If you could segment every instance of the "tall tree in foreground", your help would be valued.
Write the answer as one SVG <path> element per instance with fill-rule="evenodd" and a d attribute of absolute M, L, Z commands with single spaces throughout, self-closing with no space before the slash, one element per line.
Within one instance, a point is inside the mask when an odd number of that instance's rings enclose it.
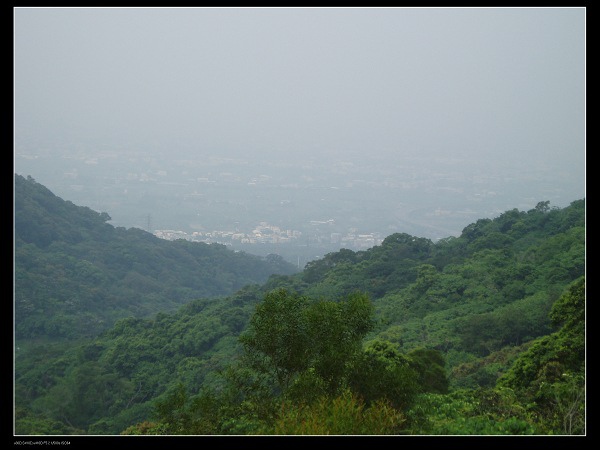
<path fill-rule="evenodd" d="M 243 345 L 248 365 L 259 372 L 272 375 L 275 380 L 279 393 L 285 393 L 302 374 L 311 373 L 321 379 L 328 393 L 337 393 L 342 386 L 351 362 L 361 349 L 362 341 L 373 326 L 373 306 L 365 294 L 352 294 L 344 302 L 322 301 L 313 301 L 280 288 L 266 295 L 264 301 L 258 305 L 246 332 L 239 338 Z"/>
<path fill-rule="evenodd" d="M 404 434 L 407 426 L 406 413 L 414 403 L 419 393 L 428 392 L 445 393 L 448 387 L 443 358 L 438 350 L 416 349 L 405 355 L 399 351 L 397 344 L 377 339 L 363 346 L 365 337 L 374 328 L 373 305 L 366 294 L 357 292 L 339 301 L 316 300 L 282 289 L 277 289 L 266 294 L 262 302 L 257 305 L 246 330 L 239 338 L 244 352 L 239 364 L 230 366 L 224 373 L 226 382 L 219 391 L 203 391 L 191 398 L 182 385 L 156 403 L 157 422 L 140 424 L 129 429 L 125 433 L 216 434 Z"/>

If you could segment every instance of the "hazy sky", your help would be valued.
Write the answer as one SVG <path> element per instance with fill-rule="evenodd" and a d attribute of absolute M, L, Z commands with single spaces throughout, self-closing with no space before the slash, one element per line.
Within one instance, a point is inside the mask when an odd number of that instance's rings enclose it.
<path fill-rule="evenodd" d="M 399 154 L 409 156 L 457 155 L 480 159 L 487 164 L 544 164 L 585 176 L 585 8 L 119 8 L 14 8 L 14 109 L 16 146 L 23 139 L 52 142 L 77 138 L 109 145 L 147 145 L 167 152 L 189 150 L 197 154 L 287 155 L 297 151 L 307 155 Z"/>

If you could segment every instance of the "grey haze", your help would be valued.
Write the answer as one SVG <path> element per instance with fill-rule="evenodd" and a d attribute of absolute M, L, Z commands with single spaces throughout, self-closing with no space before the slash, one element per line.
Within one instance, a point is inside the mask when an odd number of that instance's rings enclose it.
<path fill-rule="evenodd" d="M 389 234 L 402 231 L 435 239 L 457 234 L 472 221 L 514 208 L 529 209 L 546 199 L 559 208 L 585 196 L 585 8 L 55 8 L 14 8 L 14 122 L 15 172 L 33 177 L 65 199 L 109 213 L 115 225 L 147 227 L 152 216 L 152 229 L 177 228 L 186 231 L 251 227 L 261 221 L 306 232 L 311 222 L 333 219 L 337 228 L 324 231 Z"/>

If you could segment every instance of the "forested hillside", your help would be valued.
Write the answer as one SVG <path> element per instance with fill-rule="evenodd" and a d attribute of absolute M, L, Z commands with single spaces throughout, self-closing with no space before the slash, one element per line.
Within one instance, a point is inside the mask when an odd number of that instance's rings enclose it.
<path fill-rule="evenodd" d="M 265 282 L 272 273 L 291 274 L 298 269 L 274 255 L 264 258 L 241 252 L 234 252 L 222 245 L 195 243 L 182 240 L 173 242 L 162 240 L 145 231 L 134 228 L 116 228 L 105 222 L 111 219 L 107 213 L 98 213 L 86 207 L 75 205 L 56 196 L 33 179 L 15 175 L 14 205 L 15 209 L 15 311 L 17 339 L 28 338 L 76 338 L 93 336 L 112 325 L 117 319 L 125 317 L 146 317 L 157 312 L 172 311 L 192 299 L 217 297 L 231 294 L 248 284 Z"/>
<path fill-rule="evenodd" d="M 16 429 L 23 434 L 569 434 L 585 434 L 585 200 L 579 200 L 560 210 L 543 201 L 530 211 L 509 210 L 495 219 L 482 219 L 466 227 L 460 236 L 437 242 L 401 233 L 388 236 L 381 245 L 359 252 L 340 250 L 308 264 L 301 273 L 272 275 L 265 283 L 248 283 L 231 294 L 191 301 L 173 313 L 160 313 L 148 318 L 127 318 L 75 347 L 63 348 L 42 342 L 16 351 Z M 62 247 L 86 245 L 84 239 Z M 138 290 L 140 300 L 148 294 Z"/>

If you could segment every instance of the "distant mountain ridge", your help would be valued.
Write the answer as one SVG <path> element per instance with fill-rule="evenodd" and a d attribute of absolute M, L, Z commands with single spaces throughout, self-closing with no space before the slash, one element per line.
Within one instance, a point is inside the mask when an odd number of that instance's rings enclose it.
<path fill-rule="evenodd" d="M 172 311 L 192 299 L 217 297 L 229 295 L 246 285 L 263 283 L 273 274 L 291 274 L 297 271 L 296 267 L 273 254 L 264 258 L 241 252 L 235 252 L 222 245 L 162 240 L 140 229 L 116 227 L 106 223 L 111 217 L 105 212 L 99 213 L 60 198 L 32 178 L 15 174 L 14 195 L 15 277 L 15 326 L 17 338 L 38 337 L 62 337 L 75 338 L 94 335 L 112 325 L 116 319 L 129 316 L 142 317 L 161 311 Z"/>

